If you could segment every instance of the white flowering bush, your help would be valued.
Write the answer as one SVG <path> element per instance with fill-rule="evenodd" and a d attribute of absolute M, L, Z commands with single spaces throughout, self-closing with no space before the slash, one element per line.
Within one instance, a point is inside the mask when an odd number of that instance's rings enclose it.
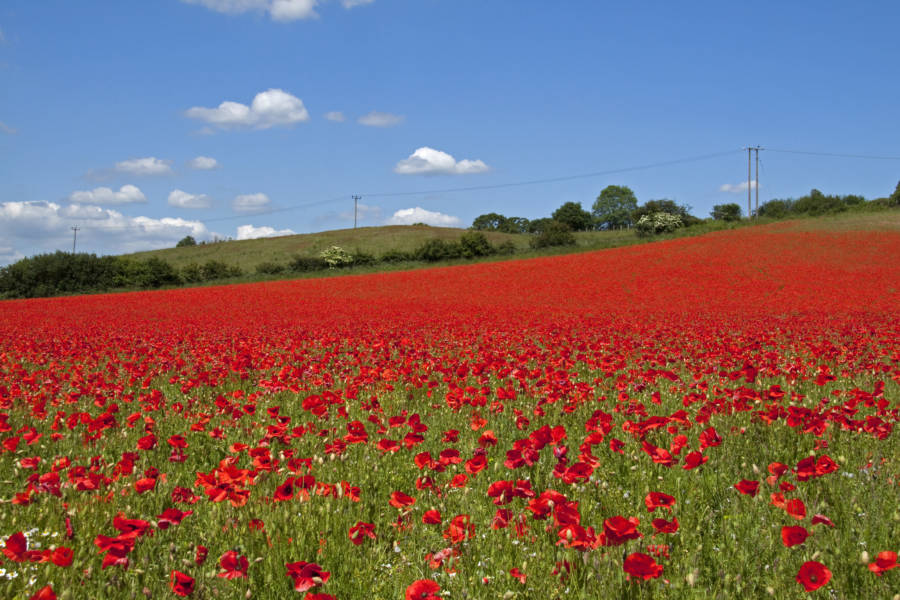
<path fill-rule="evenodd" d="M 642 216 L 638 221 L 636 225 L 636 230 L 639 235 L 653 235 L 673 232 L 678 228 L 683 226 L 683 222 L 680 216 L 664 212 L 657 212 L 651 214 Z"/>
<path fill-rule="evenodd" d="M 329 268 L 332 269 L 350 265 L 353 261 L 352 255 L 339 246 L 332 246 L 320 253 L 320 258 L 325 261 Z"/>

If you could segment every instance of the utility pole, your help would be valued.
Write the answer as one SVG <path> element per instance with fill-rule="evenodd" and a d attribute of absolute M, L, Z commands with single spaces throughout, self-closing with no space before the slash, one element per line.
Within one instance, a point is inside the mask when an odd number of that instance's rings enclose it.
<path fill-rule="evenodd" d="M 752 217 L 757 219 L 757 216 L 759 205 L 759 150 L 763 148 L 759 146 L 753 147 L 748 146 L 746 149 L 748 152 L 748 214 L 747 212 L 748 219 Z M 752 177 L 752 152 L 756 151 L 756 178 L 755 182 L 756 194 L 756 213 L 753 212 L 751 201 L 752 199 L 752 192 L 754 185 Z"/>
<path fill-rule="evenodd" d="M 361 196 L 357 195 L 353 195 L 352 197 L 354 200 L 354 229 L 358 228 L 357 227 L 357 212 L 358 202 L 361 198 Z"/>
<path fill-rule="evenodd" d="M 72 226 L 71 228 L 73 231 L 73 247 L 72 254 L 74 255 L 75 253 L 77 234 L 78 229 L 79 231 L 79 226 Z"/>

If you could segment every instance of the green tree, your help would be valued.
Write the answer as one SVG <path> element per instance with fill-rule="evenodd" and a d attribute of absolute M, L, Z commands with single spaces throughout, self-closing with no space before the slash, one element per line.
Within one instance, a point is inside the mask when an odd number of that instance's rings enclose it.
<path fill-rule="evenodd" d="M 889 206 L 900 206 L 900 183 L 899 181 L 894 191 L 888 199 Z"/>
<path fill-rule="evenodd" d="M 631 214 L 637 207 L 637 199 L 633 191 L 626 186 L 610 185 L 603 189 L 593 204 L 592 213 L 596 226 L 601 229 L 617 229 L 630 227 L 632 223 Z"/>
<path fill-rule="evenodd" d="M 711 213 L 712 218 L 716 220 L 729 221 L 737 221 L 741 219 L 741 209 L 739 204 L 735 203 L 729 203 L 727 204 L 715 205 Z"/>
<path fill-rule="evenodd" d="M 593 224 L 593 218 L 590 212 L 583 209 L 580 202 L 566 202 L 555 211 L 552 215 L 553 220 L 566 224 L 572 231 L 582 231 L 591 229 Z"/>
<path fill-rule="evenodd" d="M 197 242 L 193 236 L 188 235 L 177 242 L 176 247 L 183 247 L 196 246 Z"/>
<path fill-rule="evenodd" d="M 504 215 L 492 212 L 477 216 L 472 224 L 471 229 L 478 231 L 497 231 L 504 225 L 507 219 Z"/>

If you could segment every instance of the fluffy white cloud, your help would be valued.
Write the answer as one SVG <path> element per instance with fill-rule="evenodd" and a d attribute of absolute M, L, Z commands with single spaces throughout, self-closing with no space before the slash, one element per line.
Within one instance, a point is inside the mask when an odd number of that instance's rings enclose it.
<path fill-rule="evenodd" d="M 394 169 L 396 173 L 405 175 L 416 174 L 430 175 L 445 174 L 455 175 L 481 173 L 490 169 L 483 161 L 465 159 L 458 161 L 450 154 L 428 147 L 421 147 L 407 158 L 398 162 Z"/>
<path fill-rule="evenodd" d="M 296 234 L 297 233 L 290 229 L 277 230 L 271 227 L 267 226 L 256 227 L 250 224 L 246 225 L 238 226 L 236 240 L 245 240 L 269 237 L 283 236 Z"/>
<path fill-rule="evenodd" d="M 269 197 L 263 193 L 251 194 L 239 195 L 234 198 L 232 205 L 235 210 L 241 212 L 251 212 L 265 209 L 270 203 Z"/>
<path fill-rule="evenodd" d="M 330 111 L 325 114 L 325 118 L 328 120 L 338 122 L 345 122 L 345 117 L 343 113 L 339 111 Z"/>
<path fill-rule="evenodd" d="M 437 212 L 427 210 L 420 207 L 415 207 L 398 210 L 384 223 L 388 225 L 409 225 L 417 223 L 423 223 L 434 226 L 451 227 L 457 227 L 461 226 L 461 220 L 457 217 Z"/>
<path fill-rule="evenodd" d="M 358 123 L 366 126 L 377 127 L 390 127 L 398 125 L 405 119 L 402 115 L 397 115 L 375 111 L 371 111 L 371 112 L 358 118 Z"/>
<path fill-rule="evenodd" d="M 198 156 L 188 161 L 188 165 L 191 169 L 198 170 L 213 170 L 219 168 L 220 165 L 215 158 L 203 156 Z"/>
<path fill-rule="evenodd" d="M 115 168 L 117 172 L 141 176 L 171 174 L 172 170 L 170 165 L 172 161 L 159 159 L 155 157 L 146 157 L 126 160 L 116 163 Z"/>
<path fill-rule="evenodd" d="M 724 184 L 720 186 L 719 191 L 724 192 L 737 193 L 742 192 L 746 192 L 748 188 L 748 182 L 744 182 L 737 184 Z M 751 181 L 749 185 L 750 189 L 756 189 L 757 185 L 757 181 Z"/>
<path fill-rule="evenodd" d="M 12 135 L 16 133 L 16 129 L 13 128 L 2 122 L 0 122 L 0 132 L 2 132 L 6 134 Z"/>
<path fill-rule="evenodd" d="M 0 247 L 0 263 L 8 263 L 26 256 L 59 250 L 71 250 L 73 233 L 70 227 L 78 225 L 77 250 L 102 254 L 115 254 L 174 246 L 177 241 L 188 235 L 201 239 L 209 239 L 213 235 L 202 222 L 175 218 L 128 217 L 117 211 L 98 206 L 78 204 L 62 205 L 51 202 L 0 202 Z"/>
<path fill-rule="evenodd" d="M 69 197 L 69 201 L 76 203 L 97 204 L 118 204 L 141 203 L 146 202 L 146 198 L 139 188 L 133 185 L 128 184 L 121 187 L 119 191 L 115 191 L 108 187 L 97 187 L 92 190 L 78 191 L 73 192 Z"/>
<path fill-rule="evenodd" d="M 250 105 L 225 100 L 217 108 L 192 107 L 185 112 L 186 116 L 203 121 L 223 129 L 246 127 L 265 129 L 277 126 L 288 126 L 309 120 L 309 114 L 301 99 L 280 89 L 269 89 L 256 95 Z"/>
<path fill-rule="evenodd" d="M 278 21 L 290 21 L 317 17 L 315 10 L 319 0 L 182 0 L 182 2 L 201 5 L 213 11 L 229 14 L 239 14 L 252 11 L 259 12 L 268 12 L 271 18 Z"/>
<path fill-rule="evenodd" d="M 180 208 L 207 208 L 211 206 L 211 200 L 209 196 L 205 195 L 196 195 L 185 192 L 179 189 L 175 189 L 168 195 L 168 205 Z"/>

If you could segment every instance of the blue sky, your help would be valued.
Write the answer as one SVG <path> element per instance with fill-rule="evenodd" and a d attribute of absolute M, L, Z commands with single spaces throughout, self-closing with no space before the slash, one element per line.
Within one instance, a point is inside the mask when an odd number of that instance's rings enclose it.
<path fill-rule="evenodd" d="M 105 254 L 171 246 L 184 235 L 239 238 L 352 227 L 353 194 L 361 194 L 360 226 L 421 221 L 465 227 L 485 211 L 538 219 L 569 200 L 588 208 L 606 184 L 629 185 L 641 201 L 670 197 L 704 218 L 715 204 L 746 201 L 746 145 L 761 145 L 760 200 L 800 196 L 814 187 L 828 193 L 858 193 L 870 198 L 889 195 L 900 178 L 900 160 L 797 154 L 777 150 L 900 157 L 898 4 L 891 2 L 662 2 L 612 3 L 583 0 L 157 0 L 150 2 L 4 0 L 0 8 L 0 265 L 36 253 L 71 248 L 72 226 L 79 226 L 78 250 Z M 606 172 L 602 175 L 507 187 L 489 186 Z M 713 154 L 714 158 L 632 170 L 626 169 Z"/>

